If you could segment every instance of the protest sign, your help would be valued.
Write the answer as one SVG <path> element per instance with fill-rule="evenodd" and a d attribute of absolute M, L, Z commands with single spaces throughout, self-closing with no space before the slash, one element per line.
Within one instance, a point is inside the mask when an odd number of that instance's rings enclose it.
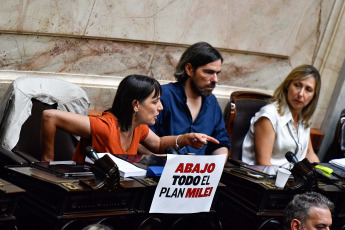
<path fill-rule="evenodd" d="M 159 182 L 157 186 L 151 206 L 150 213 L 187 213 L 206 212 L 210 211 L 211 205 L 223 170 L 226 154 L 207 156 L 183 155 L 171 155 L 173 154 L 167 156 L 167 160 Z"/>

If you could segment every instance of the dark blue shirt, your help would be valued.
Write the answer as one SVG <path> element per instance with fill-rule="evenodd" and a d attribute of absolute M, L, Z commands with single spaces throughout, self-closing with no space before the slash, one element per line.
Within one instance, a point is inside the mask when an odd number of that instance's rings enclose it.
<path fill-rule="evenodd" d="M 194 153 L 198 155 L 206 155 L 210 154 L 215 150 L 221 147 L 230 147 L 230 143 L 223 119 L 222 111 L 215 96 L 212 93 L 210 96 L 201 98 L 203 101 L 201 109 L 197 117 L 193 123 L 192 121 L 192 117 L 187 104 L 187 98 L 185 92 L 184 84 L 178 82 L 174 83 L 170 83 L 162 86 L 162 91 L 161 100 L 164 108 L 160 113 L 154 126 L 149 126 L 151 130 L 159 136 L 177 135 L 194 132 L 201 133 L 211 136 L 218 140 L 221 144 L 217 144 L 210 142 L 201 149 L 197 149 L 187 146 L 183 149 L 178 151 L 182 154 L 187 153 Z"/>

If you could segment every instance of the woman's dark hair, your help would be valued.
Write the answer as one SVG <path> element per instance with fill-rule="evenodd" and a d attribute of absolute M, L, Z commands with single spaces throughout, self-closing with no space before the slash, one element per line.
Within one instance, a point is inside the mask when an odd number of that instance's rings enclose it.
<path fill-rule="evenodd" d="M 131 128 L 134 111 L 132 104 L 133 101 L 136 100 L 141 103 L 154 91 L 154 98 L 158 98 L 161 94 L 162 90 L 160 83 L 154 78 L 142 75 L 129 75 L 123 79 L 120 83 L 115 96 L 112 107 L 108 111 L 115 115 L 118 120 L 119 125 L 121 131 L 127 131 Z"/>
<path fill-rule="evenodd" d="M 199 67 L 218 60 L 221 59 L 221 62 L 223 62 L 223 58 L 219 52 L 213 47 L 209 44 L 205 42 L 198 42 L 189 47 L 182 55 L 175 69 L 175 71 L 174 75 L 177 81 L 180 82 L 184 82 L 188 77 L 187 73 L 185 71 L 185 64 L 190 63 L 194 69 L 194 71 Z"/>

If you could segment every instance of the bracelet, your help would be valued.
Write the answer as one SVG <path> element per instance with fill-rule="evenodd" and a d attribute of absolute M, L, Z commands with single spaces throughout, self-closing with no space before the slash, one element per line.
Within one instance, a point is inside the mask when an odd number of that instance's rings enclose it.
<path fill-rule="evenodd" d="M 175 142 L 175 146 L 176 150 L 180 150 L 184 148 L 183 146 L 181 149 L 177 142 L 179 137 L 183 134 L 181 134 L 177 136 Z"/>

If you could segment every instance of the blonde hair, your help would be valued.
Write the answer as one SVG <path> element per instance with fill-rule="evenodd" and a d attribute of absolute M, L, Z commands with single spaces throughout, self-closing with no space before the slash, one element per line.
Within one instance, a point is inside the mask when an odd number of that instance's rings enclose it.
<path fill-rule="evenodd" d="M 321 78 L 319 73 L 317 69 L 310 65 L 302 65 L 293 69 L 285 79 L 276 89 L 273 95 L 272 102 L 276 102 L 278 105 L 278 112 L 281 116 L 284 114 L 286 105 L 289 105 L 287 99 L 288 93 L 288 89 L 292 81 L 297 80 L 304 80 L 312 76 L 315 80 L 315 86 L 314 97 L 306 107 L 302 109 L 301 117 L 304 124 L 308 127 L 310 126 L 311 120 L 310 122 L 312 116 L 315 111 L 316 107 L 319 97 L 321 85 Z"/>

